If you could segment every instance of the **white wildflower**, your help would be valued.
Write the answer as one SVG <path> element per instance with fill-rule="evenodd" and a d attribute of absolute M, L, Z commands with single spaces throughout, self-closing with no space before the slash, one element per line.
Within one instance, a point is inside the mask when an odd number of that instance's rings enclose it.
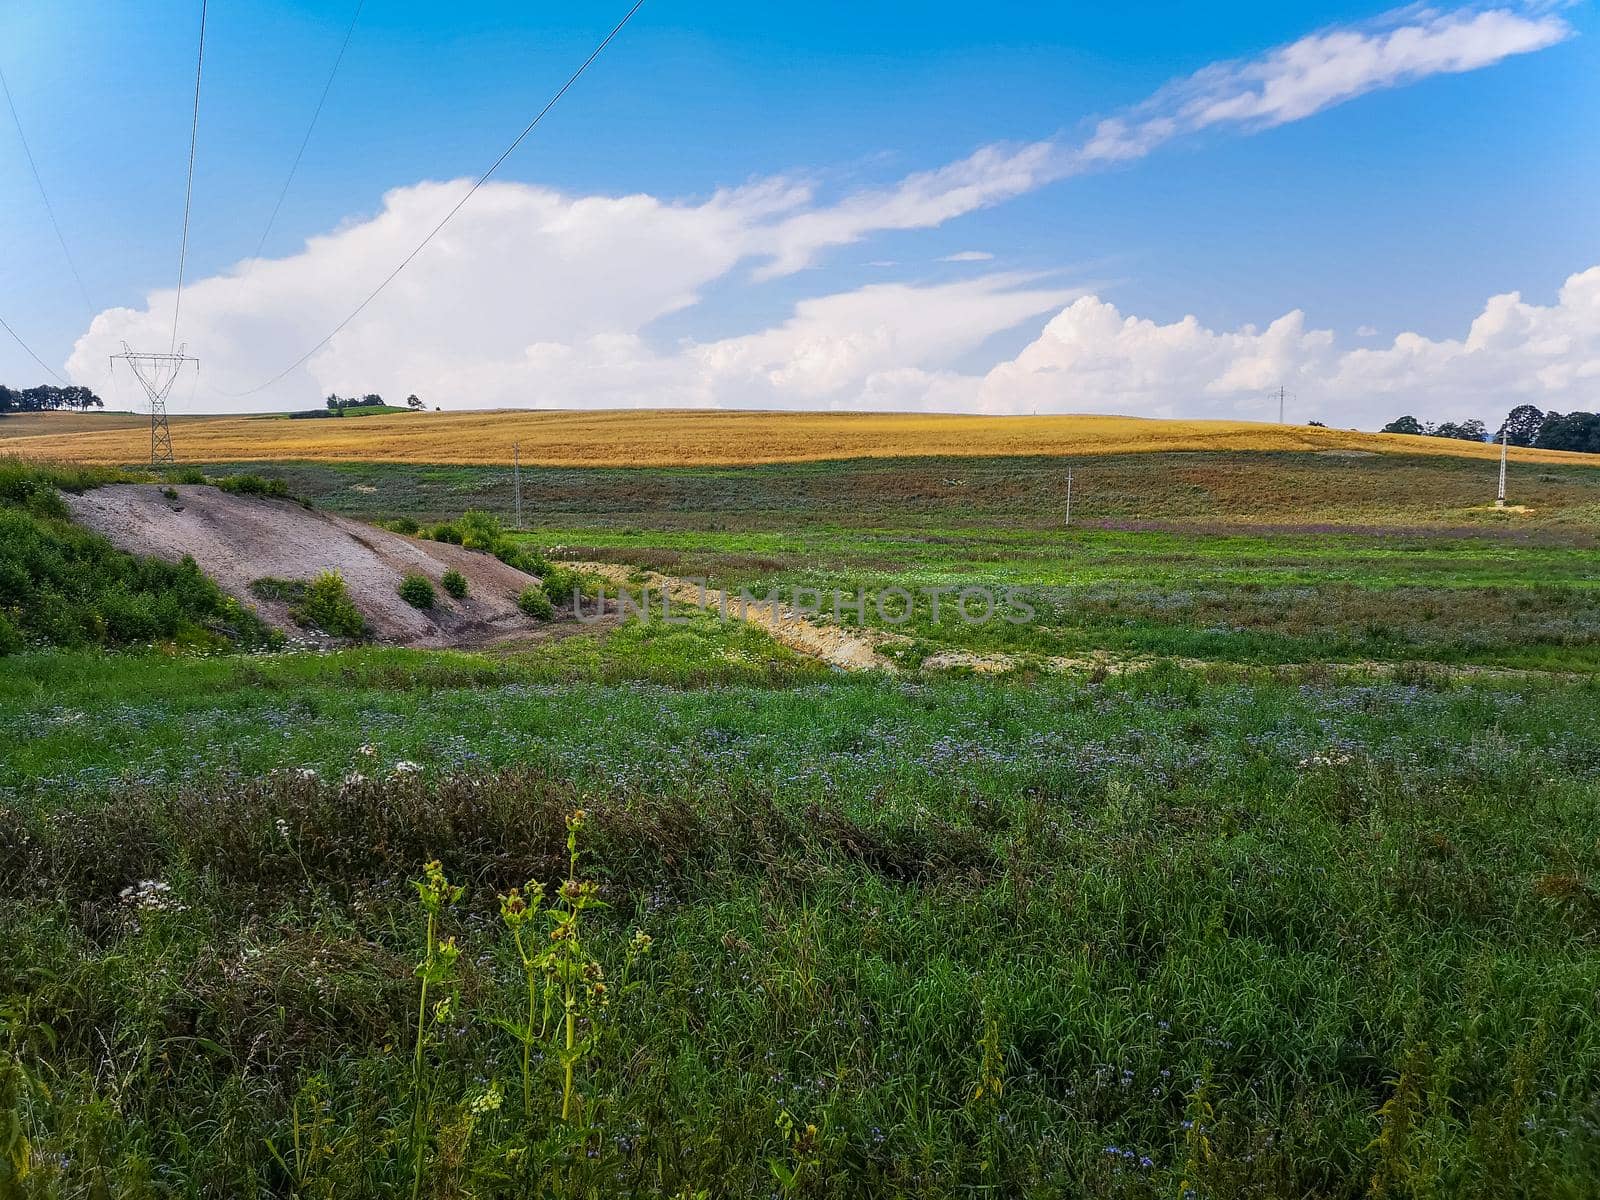
<path fill-rule="evenodd" d="M 480 1115 L 500 1109 L 503 1098 L 498 1081 L 492 1081 L 484 1092 L 472 1100 L 470 1105 L 471 1111 L 474 1115 Z"/>
<path fill-rule="evenodd" d="M 187 907 L 177 902 L 168 883 L 157 880 L 141 880 L 136 884 L 125 887 L 118 895 L 123 903 L 136 910 L 148 912 L 182 912 Z"/>

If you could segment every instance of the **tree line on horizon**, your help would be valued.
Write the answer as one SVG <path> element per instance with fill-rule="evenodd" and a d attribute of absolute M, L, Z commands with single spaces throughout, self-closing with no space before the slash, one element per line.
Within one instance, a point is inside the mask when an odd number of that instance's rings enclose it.
<path fill-rule="evenodd" d="M 1476 419 L 1459 422 L 1425 423 L 1410 415 L 1402 416 L 1384 426 L 1381 432 L 1438 437 L 1478 442 L 1506 440 L 1512 446 L 1594 453 L 1600 453 L 1600 414 L 1578 411 L 1565 414 L 1543 411 L 1531 404 L 1522 404 L 1513 409 L 1491 437 L 1484 422 Z"/>
<path fill-rule="evenodd" d="M 14 389 L 0 384 L 0 413 L 57 411 L 62 409 L 83 411 L 104 407 L 103 401 L 87 387 L 40 385 L 25 389 Z"/>

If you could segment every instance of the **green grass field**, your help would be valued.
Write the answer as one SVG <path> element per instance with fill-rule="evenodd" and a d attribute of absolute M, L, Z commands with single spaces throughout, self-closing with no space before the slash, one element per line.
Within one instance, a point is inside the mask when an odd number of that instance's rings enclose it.
<path fill-rule="evenodd" d="M 1600 719 L 1596 471 L 1550 469 L 1529 515 L 1481 512 L 1482 466 L 1302 456 L 1151 456 L 1076 468 L 1074 529 L 1060 527 L 1057 474 L 1032 460 L 801 465 L 743 470 L 527 472 L 529 544 L 744 587 L 1017 584 L 1047 616 L 1031 627 L 909 625 L 898 674 L 831 671 L 738 622 L 623 623 L 490 654 L 355 648 L 320 654 L 26 649 L 0 669 L 0 1197 L 1193 1197 L 1589 1197 L 1600 1171 Z M 326 508 L 375 519 L 511 510 L 504 470 L 259 465 Z M 929 653 L 954 648 L 1014 653 L 1018 669 L 992 678 L 920 669 Z M 1124 673 L 1042 670 L 1043 658 L 1091 651 L 1146 665 Z"/>
<path fill-rule="evenodd" d="M 1254 663 L 1433 662 L 1501 668 L 1590 672 L 1600 665 L 1600 473 L 1588 468 L 1541 468 L 1514 482 L 1513 493 L 1532 513 L 1496 513 L 1481 502 L 1494 479 L 1472 461 L 1245 453 L 1116 456 L 1075 462 L 1075 527 L 1062 527 L 1066 478 L 1060 460 L 923 460 L 806 464 L 739 469 L 529 470 L 523 482 L 528 541 L 571 558 L 623 562 L 766 596 L 772 588 L 879 593 L 890 587 L 1018 588 L 1039 614 L 1029 625 L 963 623 L 947 615 L 937 624 L 923 599 L 910 622 L 886 621 L 869 605 L 866 623 L 908 636 L 889 651 L 908 665 L 949 649 L 1008 654 L 1030 661 L 1100 652 Z M 319 504 L 357 516 L 435 518 L 476 506 L 510 518 L 510 472 L 480 468 L 302 464 L 269 468 Z"/>

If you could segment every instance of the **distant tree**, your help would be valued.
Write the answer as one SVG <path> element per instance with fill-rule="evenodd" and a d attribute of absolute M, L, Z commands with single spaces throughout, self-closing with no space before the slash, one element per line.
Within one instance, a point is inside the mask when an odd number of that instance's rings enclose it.
<path fill-rule="evenodd" d="M 1405 415 L 1384 426 L 1381 432 L 1417 435 L 1427 434 L 1428 430 L 1415 416 Z"/>
<path fill-rule="evenodd" d="M 1600 415 L 1587 412 L 1575 412 L 1567 414 L 1551 413 L 1546 415 L 1533 444 L 1538 448 L 1600 453 Z"/>
<path fill-rule="evenodd" d="M 382 407 L 384 402 L 380 394 L 374 393 L 370 393 L 363 396 L 360 401 L 360 405 L 372 407 Z"/>
<path fill-rule="evenodd" d="M 84 410 L 103 407 L 103 401 L 89 389 L 81 386 L 64 386 L 41 385 L 21 391 L 0 385 L 0 412 L 39 412 L 66 409 Z"/>
<path fill-rule="evenodd" d="M 1427 431 L 1432 436 L 1460 440 L 1482 442 L 1487 440 L 1487 429 L 1481 420 L 1473 419 L 1463 422 L 1444 422 Z"/>
<path fill-rule="evenodd" d="M 1534 405 L 1525 404 L 1516 407 L 1510 412 L 1495 436 L 1497 441 L 1504 437 L 1510 445 L 1525 447 L 1533 445 L 1545 420 L 1545 414 Z"/>
<path fill-rule="evenodd" d="M 337 415 L 341 415 L 346 402 L 336 394 L 331 394 L 327 397 L 326 404 L 328 411 Z"/>
<path fill-rule="evenodd" d="M 1321 428 L 1326 428 L 1325 424 L 1316 420 L 1312 420 L 1308 423 L 1310 427 Z"/>
<path fill-rule="evenodd" d="M 406 403 L 407 407 L 414 411 L 423 411 L 427 405 L 415 394 L 412 394 L 407 397 Z"/>

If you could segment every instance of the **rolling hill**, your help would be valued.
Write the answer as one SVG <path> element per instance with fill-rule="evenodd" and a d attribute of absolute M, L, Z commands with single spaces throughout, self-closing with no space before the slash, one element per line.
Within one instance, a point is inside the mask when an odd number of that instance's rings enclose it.
<path fill-rule="evenodd" d="M 175 448 L 181 462 L 346 461 L 507 465 L 517 444 L 524 464 L 548 466 L 706 466 L 925 456 L 1063 456 L 1172 451 L 1281 451 L 1431 455 L 1493 459 L 1500 451 L 1493 445 L 1445 439 L 1246 422 L 1169 420 L 1085 415 L 1007 417 L 886 413 L 641 410 L 567 411 L 500 410 L 373 416 L 358 421 L 287 421 L 256 416 L 188 419 L 175 433 Z M 6 452 L 28 457 L 98 464 L 137 463 L 148 454 L 145 427 L 108 417 L 103 429 L 77 417 L 59 431 L 0 439 Z M 1600 466 L 1600 456 L 1514 448 L 1514 461 Z"/>

